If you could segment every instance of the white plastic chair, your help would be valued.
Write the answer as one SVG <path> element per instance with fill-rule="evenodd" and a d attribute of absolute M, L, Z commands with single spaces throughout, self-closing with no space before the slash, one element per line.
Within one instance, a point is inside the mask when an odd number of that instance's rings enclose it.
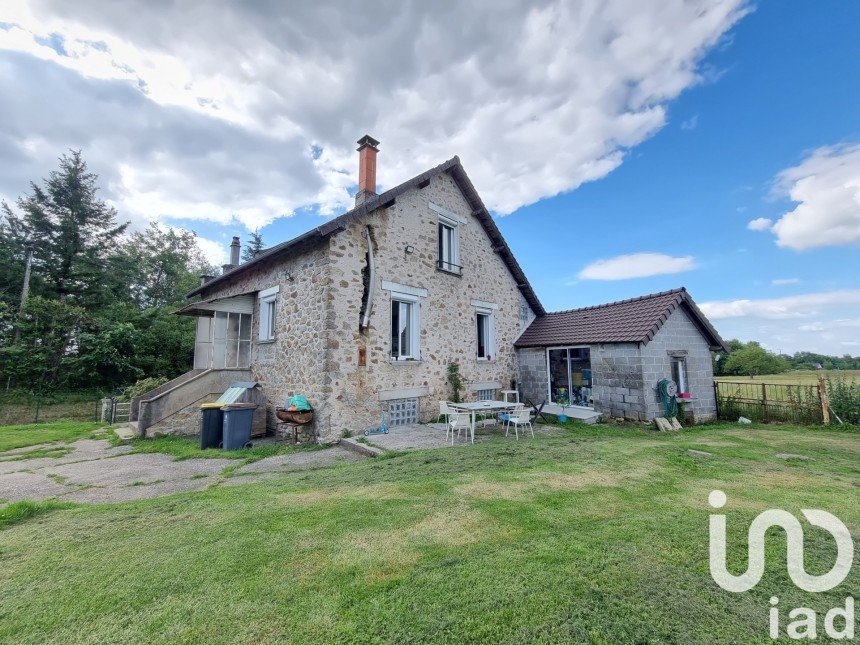
<path fill-rule="evenodd" d="M 534 433 L 530 417 L 530 411 L 526 409 L 520 409 L 509 415 L 505 436 L 507 436 L 509 431 L 510 425 L 513 424 L 515 429 L 515 436 L 518 441 L 518 428 L 522 425 L 528 427 L 531 432 L 532 438 L 534 438 Z"/>
<path fill-rule="evenodd" d="M 469 413 L 455 412 L 452 416 L 446 427 L 446 440 L 450 431 L 451 437 L 451 444 L 453 447 L 454 441 L 455 430 L 459 439 L 460 430 L 466 429 L 467 436 L 471 429 L 471 416 Z"/>
<path fill-rule="evenodd" d="M 451 408 L 448 401 L 440 400 L 439 403 L 439 415 L 444 416 L 446 425 L 450 422 L 450 417 L 456 413 L 455 409 Z"/>
<path fill-rule="evenodd" d="M 499 422 L 503 424 L 507 428 L 508 421 L 526 406 L 524 403 L 516 403 L 512 405 L 510 410 L 506 410 L 498 414 L 498 418 Z"/>

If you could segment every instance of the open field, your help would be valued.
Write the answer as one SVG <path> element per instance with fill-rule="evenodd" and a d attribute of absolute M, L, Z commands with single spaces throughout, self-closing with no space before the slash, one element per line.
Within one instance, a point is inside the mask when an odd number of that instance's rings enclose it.
<path fill-rule="evenodd" d="M 816 385 L 821 377 L 826 378 L 844 378 L 860 382 L 860 370 L 798 370 L 780 374 L 755 376 L 753 380 L 746 376 L 714 376 L 715 380 L 723 382 L 747 383 L 754 382 L 760 382 L 782 384 Z"/>
<path fill-rule="evenodd" d="M 779 595 L 781 609 L 808 606 L 820 612 L 841 603 L 860 586 L 860 567 L 832 592 L 807 595 L 793 586 L 786 575 L 784 538 L 771 531 L 765 577 L 754 590 L 741 594 L 725 593 L 711 579 L 708 567 L 708 493 L 717 487 L 728 494 L 729 563 L 736 572 L 746 565 L 746 531 L 753 516 L 768 508 L 821 508 L 837 514 L 855 536 L 860 530 L 860 434 L 813 428 L 722 425 L 668 434 L 600 425 L 531 440 L 493 440 L 470 446 L 422 451 L 284 475 L 264 481 L 122 504 L 19 508 L 0 533 L 0 641 L 9 642 L 471 642 L 770 642 L 767 634 L 768 598 Z M 825 531 L 808 531 L 805 540 L 806 570 L 819 574 L 831 568 L 836 548 Z M 786 452 L 806 458 L 779 458 Z"/>

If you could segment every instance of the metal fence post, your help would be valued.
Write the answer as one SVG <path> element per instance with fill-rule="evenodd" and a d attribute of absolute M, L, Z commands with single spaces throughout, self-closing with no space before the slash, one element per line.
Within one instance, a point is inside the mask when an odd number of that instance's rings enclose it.
<path fill-rule="evenodd" d="M 767 398 L 766 387 L 766 383 L 761 383 L 763 409 L 764 423 L 769 423 L 769 415 Z"/>

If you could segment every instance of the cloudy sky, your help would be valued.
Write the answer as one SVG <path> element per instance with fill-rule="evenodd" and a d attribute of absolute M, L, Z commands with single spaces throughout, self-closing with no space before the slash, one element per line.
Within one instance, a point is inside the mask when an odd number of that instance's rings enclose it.
<path fill-rule="evenodd" d="M 135 227 L 151 219 L 197 231 L 206 254 L 220 263 L 230 236 L 260 228 L 268 245 L 293 236 L 348 208 L 356 183 L 355 140 L 367 131 L 382 142 L 378 169 L 383 189 L 458 154 L 549 310 L 587 305 L 685 285 L 725 336 L 760 340 L 773 349 L 860 354 L 860 104 L 857 65 L 860 6 L 844 2 L 750 4 L 741 0 L 636 0 L 560 2 L 256 2 L 2 0 L 0 8 L 0 197 L 11 201 L 52 169 L 63 150 L 78 147 L 101 180 L 104 194 Z"/>

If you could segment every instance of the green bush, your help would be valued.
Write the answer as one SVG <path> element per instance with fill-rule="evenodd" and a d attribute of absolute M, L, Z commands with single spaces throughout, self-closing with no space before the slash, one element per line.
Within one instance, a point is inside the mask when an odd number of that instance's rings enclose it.
<path fill-rule="evenodd" d="M 130 400 L 153 390 L 170 380 L 166 377 L 150 377 L 148 378 L 138 380 L 135 384 L 126 388 L 120 398 L 122 400 Z"/>
<path fill-rule="evenodd" d="M 843 423 L 860 425 L 860 382 L 841 377 L 827 378 L 827 391 L 830 407 Z"/>

